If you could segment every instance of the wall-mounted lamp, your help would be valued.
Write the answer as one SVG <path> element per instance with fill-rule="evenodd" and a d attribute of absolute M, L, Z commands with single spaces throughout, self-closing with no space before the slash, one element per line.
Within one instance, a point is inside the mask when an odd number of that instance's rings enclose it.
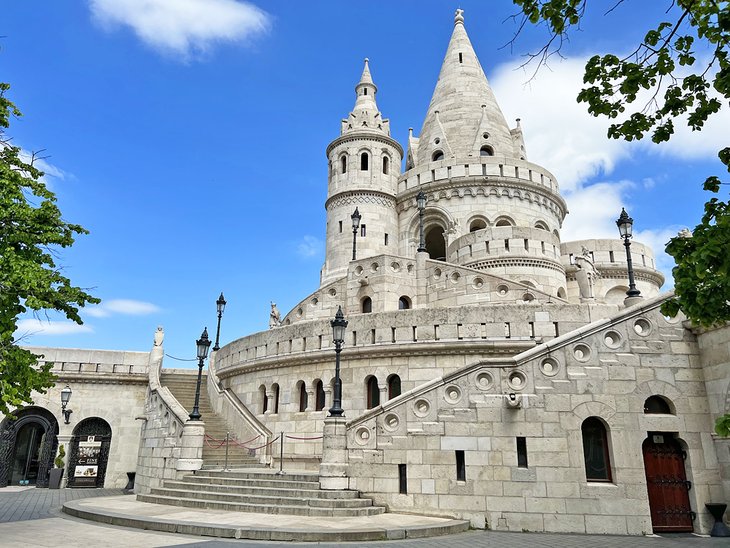
<path fill-rule="evenodd" d="M 60 391 L 61 399 L 61 403 L 62 411 L 65 420 L 65 424 L 70 424 L 70 416 L 73 411 L 71 409 L 67 409 L 67 406 L 72 394 L 71 388 L 67 385 Z"/>

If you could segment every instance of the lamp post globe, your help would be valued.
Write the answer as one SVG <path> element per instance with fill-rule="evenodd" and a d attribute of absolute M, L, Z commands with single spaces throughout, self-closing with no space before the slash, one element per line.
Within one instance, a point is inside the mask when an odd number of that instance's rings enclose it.
<path fill-rule="evenodd" d="M 329 411 L 329 417 L 340 417 L 345 413 L 341 406 L 342 392 L 342 387 L 340 375 L 340 354 L 344 340 L 345 329 L 348 323 L 344 316 L 340 305 L 334 319 L 330 321 L 333 332 L 333 341 L 335 345 L 336 359 L 334 393 L 333 404 Z"/>
<path fill-rule="evenodd" d="M 359 228 L 361 219 L 362 218 L 357 207 L 351 216 L 353 232 L 353 246 L 352 261 L 356 260 L 356 244 L 357 232 Z"/>
<path fill-rule="evenodd" d="M 201 338 L 196 341 L 196 346 L 199 370 L 197 378 L 195 399 L 193 409 L 189 416 L 190 420 L 197 421 L 201 419 L 201 415 L 199 411 L 199 403 L 202 372 L 204 361 L 208 354 L 208 350 L 211 344 L 208 337 L 207 326 L 201 335 Z"/>
<path fill-rule="evenodd" d="M 633 235 L 633 220 L 628 214 L 624 208 L 622 208 L 622 212 L 616 222 L 621 238 L 623 239 L 627 257 L 627 267 L 629 282 L 629 289 L 626 293 L 628 297 L 639 297 L 641 293 L 636 287 L 634 277 L 633 266 L 630 248 L 632 235 Z"/>
<path fill-rule="evenodd" d="M 226 301 L 222 292 L 216 302 L 217 312 L 217 322 L 216 339 L 212 350 L 216 351 L 220 349 L 219 342 L 221 319 L 224 312 L 225 311 Z"/>
<path fill-rule="evenodd" d="M 68 401 L 69 403 L 72 393 L 72 391 L 69 385 L 67 385 L 60 391 L 61 406 L 62 412 L 64 416 L 64 423 L 69 425 L 70 421 L 70 416 L 73 410 L 67 409 Z"/>

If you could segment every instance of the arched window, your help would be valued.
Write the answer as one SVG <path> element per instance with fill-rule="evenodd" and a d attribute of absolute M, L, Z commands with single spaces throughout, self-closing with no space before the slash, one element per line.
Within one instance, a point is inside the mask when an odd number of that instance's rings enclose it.
<path fill-rule="evenodd" d="M 399 299 L 399 310 L 403 310 L 410 309 L 411 307 L 411 300 L 406 296 L 401 296 Z"/>
<path fill-rule="evenodd" d="M 432 156 L 432 161 L 439 161 L 444 159 L 444 153 L 440 150 L 438 150 L 434 152 Z"/>
<path fill-rule="evenodd" d="M 360 170 L 365 171 L 369 169 L 369 156 L 367 152 L 363 152 L 360 157 Z"/>
<path fill-rule="evenodd" d="M 273 411 L 271 411 L 275 414 L 278 414 L 279 410 L 279 391 L 280 393 L 279 385 L 275 383 L 275 384 L 272 385 L 273 399 Z"/>
<path fill-rule="evenodd" d="M 486 222 L 482 219 L 476 219 L 471 222 L 469 229 L 470 232 L 474 232 L 479 230 L 484 229 L 487 227 Z"/>
<path fill-rule="evenodd" d="M 378 385 L 377 378 L 373 376 L 369 376 L 367 380 L 367 385 L 366 405 L 367 409 L 371 409 L 380 405 L 380 394 Z"/>
<path fill-rule="evenodd" d="M 388 377 L 388 399 L 393 399 L 401 394 L 401 380 L 399 376 L 395 374 Z"/>
<path fill-rule="evenodd" d="M 542 221 L 538 221 L 535 223 L 535 227 L 536 229 L 547 230 L 545 231 L 549 230 L 546 224 Z"/>
<path fill-rule="evenodd" d="M 344 174 L 347 172 L 347 156 L 345 155 L 343 155 L 340 160 L 341 166 L 341 173 Z"/>
<path fill-rule="evenodd" d="M 484 157 L 487 156 L 494 156 L 494 150 L 491 146 L 487 145 L 485 145 L 480 148 L 480 156 Z"/>
<path fill-rule="evenodd" d="M 322 381 L 318 379 L 315 382 L 315 387 L 314 385 L 316 397 L 315 408 L 316 411 L 320 411 L 324 409 L 325 405 L 325 394 Z"/>
<path fill-rule="evenodd" d="M 362 299 L 362 312 L 365 313 L 371 313 L 372 311 L 372 301 L 370 297 L 366 297 Z"/>
<path fill-rule="evenodd" d="M 513 226 L 513 224 L 509 218 L 503 217 L 504 218 L 500 218 L 495 222 L 495 226 L 499 227 L 508 226 Z"/>
<path fill-rule="evenodd" d="M 586 475 L 587 482 L 612 482 L 612 477 L 607 432 L 604 423 L 596 417 L 589 417 L 582 424 L 581 428 L 583 444 Z"/>
<path fill-rule="evenodd" d="M 308 395 L 306 390 L 306 386 L 304 381 L 299 381 L 299 411 L 302 412 L 306 411 L 308 404 Z"/>
<path fill-rule="evenodd" d="M 268 408 L 268 400 L 266 391 L 266 387 L 262 384 L 259 389 L 260 398 L 261 404 L 261 412 L 262 414 L 267 412 Z"/>
<path fill-rule="evenodd" d="M 644 406 L 644 414 L 673 414 L 671 407 L 667 401 L 667 400 L 660 396 L 655 395 L 646 399 Z"/>
<path fill-rule="evenodd" d="M 425 240 L 426 248 L 431 259 L 445 261 L 446 259 L 446 245 L 444 235 L 444 228 L 439 225 L 433 225 L 425 229 Z"/>
<path fill-rule="evenodd" d="M 383 174 L 388 174 L 389 172 L 389 159 L 387 156 L 383 156 L 382 162 L 383 170 Z"/>

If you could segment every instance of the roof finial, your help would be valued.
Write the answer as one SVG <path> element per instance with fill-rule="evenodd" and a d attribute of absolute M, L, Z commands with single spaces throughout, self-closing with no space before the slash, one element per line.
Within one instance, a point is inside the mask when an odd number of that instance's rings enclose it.
<path fill-rule="evenodd" d="M 454 25 L 460 24 L 464 25 L 464 15 L 463 17 L 464 10 L 460 8 L 456 10 Z"/>

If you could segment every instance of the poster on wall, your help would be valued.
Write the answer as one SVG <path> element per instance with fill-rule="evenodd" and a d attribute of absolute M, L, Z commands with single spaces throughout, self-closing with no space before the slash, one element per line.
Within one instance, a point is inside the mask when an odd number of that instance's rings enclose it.
<path fill-rule="evenodd" d="M 102 441 L 96 441 L 95 436 L 88 436 L 85 441 L 79 441 L 78 448 L 78 458 L 74 474 L 74 487 L 83 487 L 87 486 L 92 487 L 96 486 Z"/>

